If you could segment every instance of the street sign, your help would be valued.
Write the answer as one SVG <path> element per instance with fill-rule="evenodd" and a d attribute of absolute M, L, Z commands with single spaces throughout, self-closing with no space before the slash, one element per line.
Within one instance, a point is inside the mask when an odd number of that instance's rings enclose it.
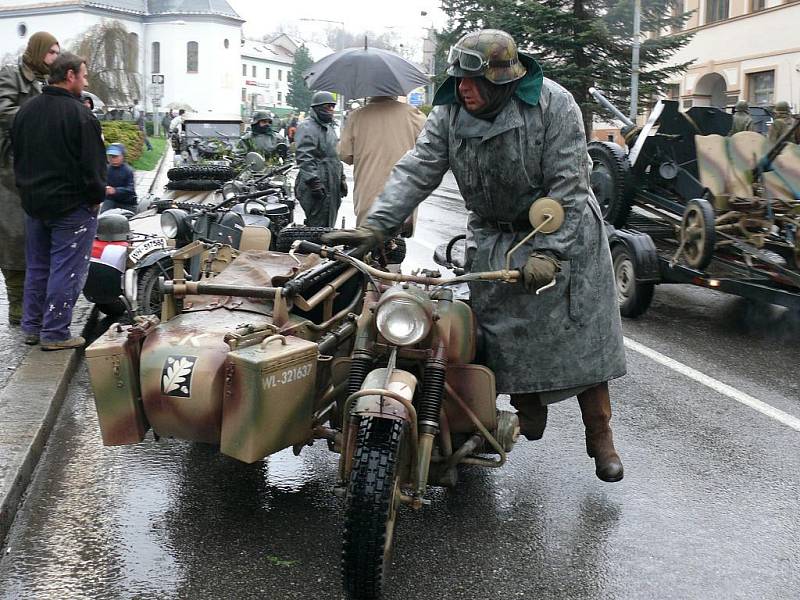
<path fill-rule="evenodd" d="M 160 74 L 154 74 L 152 75 L 151 76 L 151 82 L 152 84 L 156 84 L 163 85 L 164 83 L 165 76 Z"/>
<path fill-rule="evenodd" d="M 408 98 L 408 103 L 414 106 L 418 107 L 424 104 L 423 93 L 417 91 L 409 93 Z"/>
<path fill-rule="evenodd" d="M 163 97 L 164 93 L 164 85 L 155 83 L 148 86 L 148 90 L 149 94 L 152 99 L 159 99 L 159 100 Z"/>

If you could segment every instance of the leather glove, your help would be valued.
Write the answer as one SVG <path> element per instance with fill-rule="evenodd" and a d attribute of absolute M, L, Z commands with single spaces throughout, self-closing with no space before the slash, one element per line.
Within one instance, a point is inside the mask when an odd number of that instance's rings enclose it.
<path fill-rule="evenodd" d="M 345 198 L 348 194 L 349 189 L 346 180 L 342 178 L 340 186 L 340 197 Z"/>
<path fill-rule="evenodd" d="M 310 190 L 311 196 L 313 199 L 319 201 L 324 200 L 327 195 L 325 190 L 318 178 L 314 177 L 308 181 L 308 186 Z"/>
<path fill-rule="evenodd" d="M 321 236 L 322 241 L 326 244 L 333 246 L 338 245 L 345 245 L 358 248 L 363 251 L 366 252 L 383 243 L 385 237 L 383 233 L 375 228 L 367 226 L 360 226 L 355 229 L 344 229 L 332 231 Z"/>
<path fill-rule="evenodd" d="M 552 282 L 556 274 L 560 269 L 560 262 L 555 258 L 547 254 L 533 252 L 522 269 L 523 284 L 528 291 L 535 291 L 544 286 Z"/>

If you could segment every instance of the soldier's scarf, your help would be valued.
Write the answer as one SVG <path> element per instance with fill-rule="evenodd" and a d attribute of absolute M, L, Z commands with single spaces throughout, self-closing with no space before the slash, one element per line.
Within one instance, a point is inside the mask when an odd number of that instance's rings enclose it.
<path fill-rule="evenodd" d="M 51 34 L 46 32 L 35 32 L 30 39 L 23 57 L 23 62 L 28 68 L 32 70 L 35 76 L 40 79 L 44 79 L 50 72 L 49 66 L 44 63 L 44 59 L 52 46 L 58 43 L 57 39 Z"/>
<path fill-rule="evenodd" d="M 506 84 L 497 85 L 492 83 L 483 77 L 476 77 L 474 80 L 477 86 L 482 99 L 486 101 L 485 105 L 477 111 L 467 111 L 475 117 L 486 120 L 493 120 L 503 109 L 513 96 L 521 80 L 517 80 Z M 464 103 L 459 91 L 458 96 L 459 101 L 463 106 Z M 456 82 L 456 89 L 458 90 L 459 79 Z"/>
<path fill-rule="evenodd" d="M 267 134 L 271 133 L 272 129 L 271 130 L 271 125 L 262 126 L 257 123 L 255 123 L 250 127 L 254 134 Z"/>
<path fill-rule="evenodd" d="M 321 107 L 316 106 L 311 108 L 315 113 L 319 120 L 323 123 L 331 123 L 333 119 L 333 113 L 322 110 L 321 111 Z"/>

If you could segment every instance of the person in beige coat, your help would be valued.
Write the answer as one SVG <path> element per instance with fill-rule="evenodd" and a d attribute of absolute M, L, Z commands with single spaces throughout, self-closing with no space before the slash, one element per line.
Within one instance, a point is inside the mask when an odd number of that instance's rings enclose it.
<path fill-rule="evenodd" d="M 340 143 L 339 154 L 342 161 L 348 164 L 354 165 L 354 204 L 357 226 L 364 221 L 376 197 L 381 193 L 395 164 L 415 145 L 417 137 L 425 124 L 426 116 L 413 106 L 397 101 L 394 97 L 380 96 L 370 98 L 367 105 L 356 110 L 350 115 L 345 124 Z"/>

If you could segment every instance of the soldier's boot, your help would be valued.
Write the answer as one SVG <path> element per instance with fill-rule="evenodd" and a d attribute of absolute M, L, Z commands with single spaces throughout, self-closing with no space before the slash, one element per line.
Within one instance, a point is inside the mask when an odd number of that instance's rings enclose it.
<path fill-rule="evenodd" d="M 23 314 L 23 298 L 25 275 L 25 270 L 20 270 L 3 268 L 2 273 L 5 280 L 6 290 L 9 304 L 8 315 L 8 320 L 11 325 L 20 325 Z"/>
<path fill-rule="evenodd" d="M 548 412 L 547 406 L 541 404 L 539 394 L 535 393 L 528 394 L 511 394 L 511 404 L 516 408 L 520 426 L 520 434 L 525 436 L 529 440 L 537 440 L 541 439 L 546 427 Z"/>
<path fill-rule="evenodd" d="M 608 482 L 620 481 L 623 477 L 623 466 L 620 458 L 614 446 L 612 431 L 610 427 L 611 409 L 608 387 L 608 383 L 601 383 L 577 395 L 585 429 L 587 454 L 595 460 L 596 474 L 599 479 Z"/>

